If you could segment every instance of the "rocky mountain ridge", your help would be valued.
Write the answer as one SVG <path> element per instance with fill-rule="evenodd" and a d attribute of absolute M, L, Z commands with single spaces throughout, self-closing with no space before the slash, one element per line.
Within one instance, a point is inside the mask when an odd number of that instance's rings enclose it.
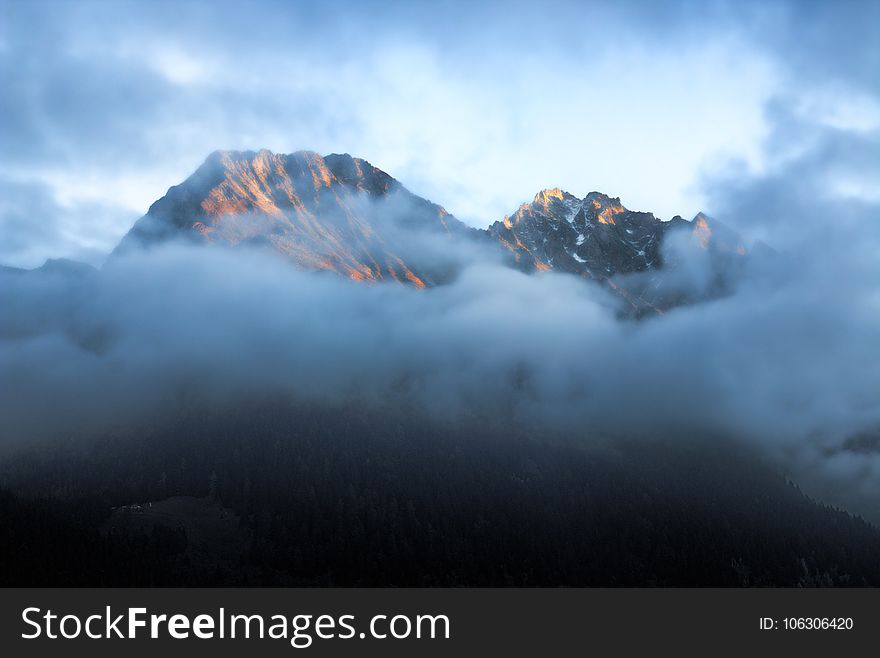
<path fill-rule="evenodd" d="M 722 275 L 747 254 L 739 236 L 700 212 L 691 222 L 677 216 L 666 222 L 647 212 L 630 211 L 616 198 L 594 191 L 581 198 L 557 188 L 541 190 L 531 201 L 484 230 L 469 228 L 439 205 L 409 192 L 400 182 L 363 159 L 344 154 L 321 155 L 308 151 L 280 154 L 265 151 L 216 151 L 183 183 L 169 189 L 132 228 L 113 253 L 118 254 L 175 239 L 234 247 L 245 245 L 267 247 L 305 270 L 329 270 L 359 281 L 392 280 L 422 288 L 440 283 L 449 276 L 448 263 L 441 267 L 412 246 L 414 236 L 450 251 L 458 249 L 457 239 L 491 246 L 508 264 L 527 272 L 552 271 L 576 275 L 602 283 L 624 298 L 636 314 L 659 311 L 691 300 L 695 295 L 670 286 L 668 272 L 677 258 L 689 258 L 686 252 L 702 253 Z M 719 279 L 709 286 L 711 294 L 721 294 L 728 283 Z M 668 247 L 673 234 L 678 249 Z"/>

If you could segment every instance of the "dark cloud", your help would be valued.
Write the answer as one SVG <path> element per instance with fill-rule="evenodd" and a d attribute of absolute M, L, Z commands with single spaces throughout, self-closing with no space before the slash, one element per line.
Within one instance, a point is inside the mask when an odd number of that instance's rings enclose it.
<path fill-rule="evenodd" d="M 88 263 L 101 264 L 106 257 L 105 242 L 116 238 L 119 220 L 133 219 L 131 211 L 113 204 L 94 201 L 79 202 L 62 205 L 56 199 L 53 189 L 45 183 L 7 180 L 0 175 L 0 234 L 4 235 L 0 243 L 0 263 L 13 266 L 31 266 L 35 263 L 41 263 L 60 254 Z"/>
<path fill-rule="evenodd" d="M 854 255 L 875 239 L 880 228 L 871 216 L 879 199 L 876 186 L 880 178 L 880 166 L 876 157 L 880 149 L 880 128 L 864 134 L 805 122 L 783 112 L 773 121 L 774 131 L 765 147 L 779 159 L 760 174 L 750 174 L 735 167 L 730 171 L 705 176 L 704 183 L 714 214 L 752 237 L 788 250 L 809 249 L 816 243 L 824 243 L 828 249 L 838 247 L 852 251 Z"/>
<path fill-rule="evenodd" d="M 121 60 L 110 53 L 103 57 L 82 47 L 92 38 L 98 40 L 100 23 L 87 24 L 79 21 L 74 5 L 55 3 L 42 7 L 38 4 L 11 2 L 7 9 L 8 16 L 3 34 L 4 49 L 0 61 L 0 72 L 7 90 L 2 105 L 2 135 L 5 164 L 77 167 L 103 160 L 110 167 L 123 165 L 132 158 L 131 151 L 149 145 L 145 138 L 151 125 L 157 122 L 162 107 L 173 101 L 172 86 L 139 60 Z M 141 152 L 142 158 L 151 155 Z"/>

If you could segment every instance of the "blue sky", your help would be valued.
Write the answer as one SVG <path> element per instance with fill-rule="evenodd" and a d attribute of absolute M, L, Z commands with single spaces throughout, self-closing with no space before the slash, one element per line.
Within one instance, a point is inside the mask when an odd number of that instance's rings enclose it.
<path fill-rule="evenodd" d="M 877 166 L 867 166 L 880 126 L 878 78 L 878 2 L 484 2 L 283 2 L 31 2 L 0 0 L 0 67 L 3 83 L 0 123 L 0 263 L 29 267 L 61 255 L 98 263 L 149 204 L 193 171 L 211 150 L 225 148 L 350 152 L 386 170 L 415 192 L 442 204 L 470 225 L 483 226 L 502 217 L 543 188 L 559 186 L 581 196 L 594 189 L 621 197 L 626 206 L 664 216 L 723 212 L 716 184 L 763 176 L 808 146 L 819 130 L 845 136 L 849 144 L 825 174 L 842 198 L 878 200 Z"/>

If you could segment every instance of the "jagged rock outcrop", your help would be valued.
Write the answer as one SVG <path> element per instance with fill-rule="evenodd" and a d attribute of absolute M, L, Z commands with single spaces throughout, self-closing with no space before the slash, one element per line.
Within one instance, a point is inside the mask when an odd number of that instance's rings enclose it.
<path fill-rule="evenodd" d="M 636 314 L 657 311 L 690 301 L 701 291 L 709 296 L 723 293 L 736 257 L 745 255 L 745 248 L 736 234 L 701 213 L 689 222 L 678 216 L 669 221 L 662 221 L 649 212 L 632 211 L 623 206 L 619 198 L 612 198 L 600 192 L 591 192 L 581 199 L 567 192 L 555 188 L 540 191 L 530 203 L 524 203 L 514 213 L 491 225 L 487 231 L 510 253 L 515 266 L 526 271 L 551 271 L 567 272 L 598 281 L 610 287 L 628 302 Z M 709 271 L 699 272 L 700 277 L 714 279 L 697 287 L 683 285 L 679 271 L 683 260 L 697 261 Z M 674 249 L 667 243 L 674 234 L 677 242 Z"/>

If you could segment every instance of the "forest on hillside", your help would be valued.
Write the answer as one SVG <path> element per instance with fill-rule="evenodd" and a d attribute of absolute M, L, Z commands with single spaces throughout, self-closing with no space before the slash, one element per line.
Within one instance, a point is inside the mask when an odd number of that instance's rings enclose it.
<path fill-rule="evenodd" d="M 166 586 L 171 585 L 322 586 L 880 586 L 880 531 L 861 519 L 811 500 L 771 465 L 751 456 L 747 448 L 722 438 L 661 436 L 639 441 L 593 437 L 590 432 L 547 435 L 534 428 L 477 417 L 442 423 L 408 410 L 295 404 L 276 400 L 220 412 L 188 411 L 135 430 L 21 450 L 0 467 L 0 524 L 4 529 L 0 558 L 0 583 L 6 586 Z"/>

